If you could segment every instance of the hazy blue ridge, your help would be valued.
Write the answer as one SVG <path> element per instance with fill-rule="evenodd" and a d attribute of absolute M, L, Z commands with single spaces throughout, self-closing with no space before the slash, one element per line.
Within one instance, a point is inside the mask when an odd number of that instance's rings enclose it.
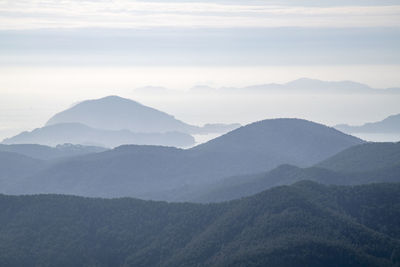
<path fill-rule="evenodd" d="M 80 156 L 58 161 L 44 169 L 33 173 L 25 178 L 14 182 L 15 194 L 55 193 L 72 194 L 84 196 L 113 197 L 131 196 L 148 199 L 170 199 L 164 192 L 170 192 L 185 187 L 196 187 L 216 182 L 226 177 L 270 170 L 282 164 L 290 164 L 302 167 L 311 166 L 349 147 L 363 143 L 360 139 L 342 133 L 334 129 L 320 124 L 298 119 L 276 119 L 257 122 L 234 130 L 229 133 L 203 144 L 190 149 L 177 149 L 172 147 L 131 145 L 118 147 L 108 151 Z M 178 195 L 187 193 L 183 190 Z"/>

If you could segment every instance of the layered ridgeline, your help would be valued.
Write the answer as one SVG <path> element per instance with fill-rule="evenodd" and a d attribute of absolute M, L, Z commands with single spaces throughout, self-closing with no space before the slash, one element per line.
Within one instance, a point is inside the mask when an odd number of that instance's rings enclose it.
<path fill-rule="evenodd" d="M 291 186 L 278 187 L 248 198 L 227 203 L 208 205 L 171 203 L 137 200 L 128 198 L 108 200 L 56 195 L 14 196 L 0 196 L 0 266 L 181 266 L 355 266 L 398 266 L 400 262 L 400 208 L 400 184 L 379 184 L 351 187 L 325 186 L 310 182 L 302 182 Z"/>
<path fill-rule="evenodd" d="M 368 123 L 358 126 L 353 126 L 345 124 L 341 124 L 334 127 L 341 131 L 348 133 L 367 133 L 390 134 L 400 134 L 400 114 L 396 114 L 388 117 L 381 121 Z"/>
<path fill-rule="evenodd" d="M 0 144 L 0 152 L 12 152 L 27 156 L 33 158 L 41 160 L 56 160 L 75 156 L 101 152 L 106 151 L 106 149 L 102 147 L 90 146 L 67 144 L 58 145 L 54 147 L 47 146 L 43 145 L 33 144 L 11 144 L 13 145 Z"/>
<path fill-rule="evenodd" d="M 302 78 L 281 84 L 275 83 L 254 85 L 246 87 L 238 88 L 230 87 L 214 88 L 206 86 L 198 86 L 194 87 L 189 91 L 196 93 L 210 93 L 214 92 L 223 93 L 248 93 L 250 94 L 255 93 L 259 94 L 266 93 L 274 93 L 287 94 L 294 93 L 296 94 L 301 93 L 324 94 L 400 94 L 400 88 L 390 88 L 382 89 L 372 88 L 365 84 L 352 81 L 324 81 L 316 79 L 305 78 Z M 164 92 L 167 92 L 164 87 Z"/>
<path fill-rule="evenodd" d="M 106 150 L 106 149 L 99 147 L 65 144 L 54 147 L 32 144 L 26 144 L 8 145 L 0 144 L 0 187 L 2 193 L 11 193 L 15 192 L 15 186 L 24 187 L 24 185 L 20 184 L 21 180 L 50 166 L 56 162 L 60 161 L 80 155 L 102 152 Z"/>
<path fill-rule="evenodd" d="M 195 142 L 194 138 L 188 134 L 180 132 L 148 133 L 133 132 L 129 130 L 111 130 L 95 129 L 80 123 L 60 123 L 35 129 L 30 132 L 23 132 L 13 137 L 4 140 L 2 144 L 39 144 L 49 146 L 55 146 L 66 143 L 77 144 L 88 146 L 116 147 L 125 144 L 134 144 L 143 145 L 147 144 L 168 146 L 185 147 L 191 147 Z"/>
<path fill-rule="evenodd" d="M 56 114 L 47 121 L 46 126 L 63 123 L 80 123 L 96 129 L 114 130 L 127 130 L 138 133 L 155 133 L 178 132 L 190 134 L 225 133 L 241 126 L 238 124 L 207 124 L 202 127 L 191 125 L 175 118 L 174 116 L 150 107 L 141 104 L 133 100 L 115 96 L 109 96 L 100 99 L 84 101 L 66 110 Z"/>
<path fill-rule="evenodd" d="M 38 144 L 54 146 L 58 144 L 70 143 L 77 144 L 111 147 L 115 147 L 124 144 L 139 144 L 158 145 L 182 147 L 189 147 L 194 145 L 195 139 L 189 134 L 201 133 L 199 134 L 216 133 L 224 133 L 241 126 L 237 124 L 209 124 L 202 127 L 187 124 L 179 120 L 168 114 L 150 107 L 145 106 L 132 100 L 123 98 L 116 96 L 110 96 L 99 99 L 83 101 L 70 108 L 55 115 L 47 122 L 45 126 L 29 132 L 25 132 L 10 138 L 4 139 L 3 144 Z"/>
<path fill-rule="evenodd" d="M 326 184 L 349 185 L 364 184 L 378 182 L 400 182 L 400 143 L 367 143 L 351 147 L 309 168 L 301 168 L 291 165 L 282 165 L 268 172 L 241 176 L 237 176 L 226 178 L 216 183 L 204 186 L 203 188 L 194 188 L 188 191 L 186 196 L 179 195 L 180 200 L 196 202 L 217 202 L 235 199 L 252 195 L 272 187 L 283 185 L 288 185 L 303 180 L 311 180 Z"/>
<path fill-rule="evenodd" d="M 237 129 L 206 143 L 190 149 L 180 149 L 169 147 L 145 146 L 123 146 L 104 152 L 75 157 L 67 160 L 60 161 L 23 179 L 15 180 L 13 189 L 15 194 L 58 193 L 88 196 L 114 197 L 129 196 L 154 199 L 171 199 L 175 200 L 177 196 L 186 194 L 187 188 L 215 182 L 228 176 L 266 171 L 283 164 L 292 164 L 300 166 L 311 166 L 349 147 L 362 143 L 361 140 L 320 124 L 298 119 L 276 119 L 257 122 Z"/>

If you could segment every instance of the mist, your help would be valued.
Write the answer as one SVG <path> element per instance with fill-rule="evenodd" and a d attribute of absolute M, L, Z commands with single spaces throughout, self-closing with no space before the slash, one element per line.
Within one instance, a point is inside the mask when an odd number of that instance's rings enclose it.
<path fill-rule="evenodd" d="M 52 115 L 65 109 L 76 103 L 88 99 L 100 98 L 109 95 L 118 95 L 164 111 L 182 120 L 195 125 L 202 125 L 206 123 L 239 123 L 243 125 L 255 121 L 267 118 L 292 117 L 304 118 L 329 125 L 345 123 L 358 125 L 367 122 L 380 120 L 390 115 L 399 113 L 398 104 L 400 100 L 400 94 L 309 93 L 295 93 L 257 92 L 246 93 L 233 90 L 235 88 L 272 83 L 285 83 L 299 78 L 306 77 L 330 81 L 352 80 L 380 89 L 395 87 L 400 84 L 398 73 L 400 69 L 397 65 L 359 65 L 357 66 L 270 66 L 236 67 L 60 67 L 53 68 L 39 67 L 2 67 L 0 79 L 2 87 L 0 102 L 1 111 L 0 122 L 0 138 L 5 138 L 25 130 L 31 130 L 42 126 Z M 231 92 L 220 88 L 231 88 Z"/>
<path fill-rule="evenodd" d="M 137 267 L 262 266 L 400 266 L 400 0 L 78 0 L 0 0 L 0 266 L 133 266 Z"/>

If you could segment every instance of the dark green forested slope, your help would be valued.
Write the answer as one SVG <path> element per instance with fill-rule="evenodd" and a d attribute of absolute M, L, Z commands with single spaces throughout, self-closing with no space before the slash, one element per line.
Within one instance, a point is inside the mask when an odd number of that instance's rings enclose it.
<path fill-rule="evenodd" d="M 201 205 L 197 204 L 156 202 L 131 199 L 91 199 L 71 196 L 51 195 L 19 196 L 0 196 L 0 266 L 393 266 L 400 261 L 400 184 L 379 184 L 351 187 L 325 186 L 310 182 L 302 182 L 291 186 L 277 187 L 249 198 L 220 204 Z"/>

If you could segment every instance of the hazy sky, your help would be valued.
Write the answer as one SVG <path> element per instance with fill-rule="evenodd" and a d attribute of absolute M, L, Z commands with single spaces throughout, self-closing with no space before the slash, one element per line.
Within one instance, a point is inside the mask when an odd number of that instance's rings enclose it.
<path fill-rule="evenodd" d="M 302 77 L 307 77 L 328 80 L 355 80 L 377 88 L 400 87 L 400 2 L 391 0 L 318 0 L 180 1 L 134 1 L 130 0 L 102 1 L 53 0 L 9 1 L 0 0 L 0 138 L 12 132 L 41 126 L 49 116 L 76 101 L 112 94 L 116 94 L 144 101 L 144 104 L 154 105 L 192 123 L 203 123 L 211 120 L 248 122 L 265 117 L 282 116 L 302 116 L 331 124 L 342 121 L 360 122 L 381 118 L 394 112 L 400 113 L 400 108 L 396 110 L 395 99 L 338 100 L 338 105 L 351 113 L 352 104 L 359 111 L 344 117 L 341 111 L 325 110 L 320 106 L 307 107 L 307 98 L 291 99 L 286 108 L 283 100 L 271 101 L 246 99 L 246 103 L 238 103 L 241 98 L 224 102 L 220 99 L 202 101 L 195 97 L 169 98 L 162 96 L 143 96 L 135 94 L 134 88 L 150 85 L 184 90 L 196 85 L 223 86 L 243 86 L 274 82 L 285 82 Z M 206 103 L 214 103 L 215 107 L 199 111 Z M 220 103 L 225 105 L 218 115 L 208 113 L 221 107 Z M 268 109 L 264 103 L 270 103 Z"/>

